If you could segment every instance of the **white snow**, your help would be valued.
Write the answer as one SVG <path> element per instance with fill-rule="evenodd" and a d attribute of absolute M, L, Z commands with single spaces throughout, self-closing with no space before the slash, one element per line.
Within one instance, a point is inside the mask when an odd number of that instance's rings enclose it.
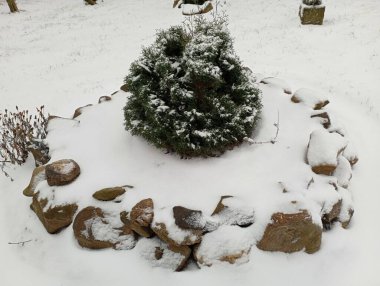
<path fill-rule="evenodd" d="M 271 75 L 285 80 L 294 88 L 309 87 L 327 96 L 331 102 L 325 109 L 334 113 L 343 121 L 351 140 L 343 155 L 347 158 L 351 142 L 355 144 L 361 159 L 355 167 L 349 190 L 339 188 L 347 218 L 352 193 L 355 205 L 355 214 L 349 230 L 344 230 L 338 226 L 323 234 L 321 250 L 313 255 L 303 253 L 289 254 L 263 252 L 252 246 L 249 263 L 236 267 L 221 265 L 196 271 L 192 268 L 184 273 L 170 273 L 159 268 L 153 269 L 143 261 L 137 251 L 87 251 L 77 248 L 70 228 L 57 235 L 47 234 L 37 217 L 29 210 L 30 199 L 22 196 L 22 189 L 28 184 L 34 164 L 30 159 L 23 167 L 10 170 L 15 182 L 0 176 L 0 188 L 2 199 L 0 203 L 0 284 L 5 285 L 124 285 L 127 280 L 129 284 L 189 285 L 207 283 L 211 285 L 334 285 L 380 285 L 380 276 L 378 272 L 380 245 L 378 241 L 380 230 L 377 217 L 380 180 L 377 167 L 380 157 L 378 150 L 380 115 L 379 79 L 380 69 L 380 14 L 377 0 L 347 0 L 327 1 L 324 26 L 302 26 L 298 17 L 299 1 L 265 0 L 252 1 L 234 0 L 225 4 L 237 53 L 248 67 L 257 72 L 258 79 Z M 142 45 L 151 44 L 156 29 L 180 23 L 184 19 L 178 9 L 172 9 L 170 2 L 157 0 L 103 1 L 94 6 L 86 6 L 78 0 L 55 1 L 41 0 L 35 1 L 17 0 L 21 13 L 10 15 L 4 1 L 0 3 L 0 87 L 1 109 L 18 107 L 32 109 L 43 104 L 51 114 L 70 117 L 76 108 L 98 100 L 100 96 L 109 95 L 121 85 L 130 63 L 138 57 Z M 300 167 L 301 155 L 294 161 L 286 161 L 307 145 L 309 135 L 317 126 L 307 126 L 308 134 L 282 122 L 287 116 L 291 122 L 307 118 L 309 112 L 301 115 L 303 106 L 284 108 L 279 104 L 281 123 L 278 146 L 280 150 L 273 153 L 268 146 L 250 146 L 255 156 L 242 147 L 229 152 L 217 160 L 166 161 L 163 155 L 151 156 L 157 152 L 139 139 L 128 136 L 121 126 L 116 127 L 118 136 L 106 139 L 100 134 L 92 133 L 92 146 L 97 146 L 90 163 L 78 162 L 85 169 L 76 181 L 76 191 L 84 194 L 80 208 L 96 203 L 88 194 L 102 187 L 114 185 L 136 184 L 141 193 L 136 190 L 122 202 L 129 208 L 141 199 L 159 192 L 162 200 L 169 203 L 178 203 L 190 208 L 213 211 L 221 194 L 241 195 L 254 208 L 257 221 L 263 222 L 270 213 L 266 203 L 259 203 L 263 193 L 274 198 L 283 190 L 278 184 L 262 185 L 262 192 L 255 192 L 254 184 L 260 185 L 273 174 L 283 174 L 277 181 L 300 182 L 304 189 L 314 174 Z M 277 105 L 273 111 L 263 114 L 263 126 L 255 140 L 272 138 L 277 114 Z M 77 121 L 55 122 L 57 140 L 70 127 L 83 130 L 82 115 Z M 69 158 L 70 147 L 57 144 L 55 159 Z M 177 171 L 182 165 L 200 165 L 198 173 L 193 169 Z M 280 153 L 284 157 L 279 166 L 265 159 L 278 157 Z M 100 171 L 85 184 L 80 176 Z M 109 148 L 116 153 L 109 160 L 101 153 Z M 180 191 L 182 195 L 172 199 L 167 189 Z M 178 177 L 183 181 L 181 189 L 170 178 Z M 258 222 L 252 226 L 253 232 L 266 226 Z M 129 154 L 121 155 L 126 145 L 124 140 L 129 141 Z M 135 170 L 125 170 L 125 165 L 132 160 Z M 62 201 L 70 199 L 67 192 L 56 191 L 56 196 L 67 195 Z M 8 242 L 29 241 L 23 245 L 9 245 Z M 104 126 L 103 119 L 93 116 L 100 127 Z M 145 172 L 149 173 L 149 180 L 137 176 Z M 115 122 L 122 122 L 122 116 L 117 112 Z M 239 164 L 232 164 L 234 158 L 240 158 Z M 228 168 L 215 168 L 226 163 Z M 268 92 L 273 90 L 269 87 L 261 87 Z M 284 194 L 289 200 L 294 194 Z M 84 113 L 91 112 L 91 108 L 85 108 Z M 111 104 L 105 101 L 103 109 Z M 61 124 L 67 126 L 58 131 Z"/>
<path fill-rule="evenodd" d="M 292 93 L 292 90 L 290 84 L 285 81 L 281 79 L 274 77 L 267 77 L 263 79 L 262 78 L 261 82 L 267 84 L 273 85 L 278 87 L 284 90 L 285 93 L 290 94 Z"/>
<path fill-rule="evenodd" d="M 307 160 L 311 167 L 328 165 L 331 166 L 337 166 L 337 159 L 338 155 L 342 152 L 347 145 L 347 140 L 339 134 L 335 133 L 330 133 L 323 129 L 317 129 L 311 133 L 310 138 L 307 154 Z"/>
<path fill-rule="evenodd" d="M 309 107 L 314 109 L 316 105 L 323 103 L 328 101 L 327 96 L 326 98 L 323 94 L 317 93 L 319 92 L 308 88 L 302 88 L 300 89 L 299 89 L 294 93 L 293 98 L 294 98 Z"/>
<path fill-rule="evenodd" d="M 202 260 L 202 263 L 197 263 L 201 266 L 208 266 L 220 263 L 229 263 L 225 261 L 222 262 L 223 257 L 230 256 L 235 256 L 241 254 L 241 258 L 236 260 L 236 265 L 248 262 L 249 258 L 249 253 L 254 241 L 251 228 L 243 228 L 236 226 L 222 225 L 215 231 L 205 234 L 199 247 L 196 252 L 197 257 Z"/>
<path fill-rule="evenodd" d="M 150 239 L 144 238 L 140 239 L 136 247 L 139 254 L 153 266 L 158 267 L 162 267 L 167 268 L 171 270 L 175 270 L 185 257 L 182 254 L 174 252 L 168 249 L 167 244 L 163 243 L 161 240 L 156 237 Z M 162 256 L 160 259 L 156 259 L 155 254 L 159 248 L 162 252 Z"/>
<path fill-rule="evenodd" d="M 352 177 L 352 172 L 350 162 L 342 155 L 338 157 L 338 162 L 337 167 L 332 175 L 337 178 L 337 181 L 338 185 L 344 188 L 347 188 Z"/>

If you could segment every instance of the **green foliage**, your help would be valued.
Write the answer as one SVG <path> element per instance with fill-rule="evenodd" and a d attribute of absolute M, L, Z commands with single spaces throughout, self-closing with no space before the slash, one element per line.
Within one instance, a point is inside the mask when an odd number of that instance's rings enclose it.
<path fill-rule="evenodd" d="M 124 109 L 126 129 L 134 135 L 139 135 L 157 147 L 176 152 L 184 157 L 218 155 L 242 142 L 245 137 L 249 136 L 252 132 L 261 107 L 260 92 L 255 86 L 253 77 L 249 69 L 243 67 L 241 61 L 234 52 L 232 39 L 227 28 L 227 21 L 223 18 L 217 18 L 211 21 L 207 21 L 202 17 L 197 17 L 191 25 L 175 26 L 163 31 L 159 31 L 153 45 L 143 49 L 141 57 L 131 65 L 130 72 L 125 81 L 129 88 L 131 95 Z"/>

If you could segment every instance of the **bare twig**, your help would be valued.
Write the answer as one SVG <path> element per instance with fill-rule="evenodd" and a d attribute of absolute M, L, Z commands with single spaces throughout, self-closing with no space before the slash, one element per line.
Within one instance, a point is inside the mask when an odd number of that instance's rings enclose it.
<path fill-rule="evenodd" d="M 307 189 L 309 189 L 312 183 L 313 184 L 314 183 L 314 179 L 313 176 L 309 182 L 308 181 Z"/>
<path fill-rule="evenodd" d="M 29 240 L 17 242 L 8 242 L 9 245 L 20 245 L 24 246 L 24 244 L 32 241 L 32 239 Z"/>
<path fill-rule="evenodd" d="M 245 138 L 245 139 L 248 143 L 248 144 L 252 145 L 261 144 L 267 144 L 269 143 L 274 144 L 278 141 L 277 140 L 279 134 L 280 126 L 280 120 L 279 109 L 277 112 L 277 122 L 273 124 L 276 128 L 276 132 L 274 137 L 273 138 L 273 139 L 266 141 L 254 141 L 250 138 Z"/>

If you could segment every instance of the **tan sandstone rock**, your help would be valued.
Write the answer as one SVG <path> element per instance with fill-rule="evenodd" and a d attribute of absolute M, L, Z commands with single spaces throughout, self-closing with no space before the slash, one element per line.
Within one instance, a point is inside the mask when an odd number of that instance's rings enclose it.
<path fill-rule="evenodd" d="M 24 189 L 23 194 L 26 196 L 31 197 L 35 194 L 35 190 L 39 182 L 46 180 L 45 170 L 45 166 L 41 166 L 34 169 L 32 175 L 29 185 Z"/>
<path fill-rule="evenodd" d="M 126 192 L 125 188 L 121 187 L 113 187 L 109 188 L 105 188 L 98 191 L 93 194 L 93 197 L 98 200 L 101 201 L 111 201 L 122 195 Z"/>
<path fill-rule="evenodd" d="M 47 181 L 50 186 L 58 186 L 70 184 L 72 182 L 79 176 L 80 172 L 80 168 L 78 164 L 74 160 L 68 159 L 64 159 L 62 160 L 56 161 L 46 166 L 45 173 L 46 171 L 46 177 Z"/>
<path fill-rule="evenodd" d="M 319 250 L 321 243 L 322 230 L 321 227 L 313 223 L 312 219 L 308 212 L 305 210 L 298 213 L 284 214 L 286 213 L 276 213 L 272 215 L 271 221 L 266 228 L 263 236 L 256 246 L 260 249 L 267 251 L 278 251 L 288 253 L 304 250 L 308 253 L 313 253 Z"/>
<path fill-rule="evenodd" d="M 73 217 L 78 207 L 76 204 L 55 205 L 46 209 L 49 201 L 45 198 L 38 198 L 38 193 L 33 196 L 33 200 L 31 205 L 31 209 L 35 212 L 47 231 L 52 234 L 57 233 L 72 223 Z"/>
<path fill-rule="evenodd" d="M 117 216 L 114 217 L 105 213 L 102 209 L 90 206 L 83 209 L 76 215 L 73 225 L 74 235 L 78 242 L 83 247 L 93 249 L 100 249 L 113 247 L 115 249 L 130 249 L 134 247 L 136 243 L 135 237 L 132 230 L 128 226 L 123 224 Z"/>

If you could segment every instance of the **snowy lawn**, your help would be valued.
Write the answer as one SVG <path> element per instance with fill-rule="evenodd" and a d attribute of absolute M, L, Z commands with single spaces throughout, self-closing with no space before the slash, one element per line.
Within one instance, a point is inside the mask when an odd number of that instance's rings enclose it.
<path fill-rule="evenodd" d="M 298 17 L 299 0 L 246 1 L 227 1 L 226 8 L 237 53 L 254 72 L 285 79 L 294 91 L 299 87 L 310 87 L 326 95 L 331 102 L 327 109 L 337 115 L 358 149 L 360 160 L 355 168 L 350 188 L 354 195 L 355 214 L 349 230 L 345 230 L 337 225 L 329 232 L 324 232 L 321 250 L 311 256 L 303 252 L 292 254 L 262 252 L 253 246 L 250 256 L 250 263 L 239 266 L 221 265 L 197 271 L 194 265 L 190 265 L 190 271 L 175 273 L 152 267 L 140 258 L 137 251 L 88 251 L 78 247 L 70 230 L 56 235 L 48 235 L 29 206 L 30 199 L 22 196 L 22 190 L 27 185 L 33 166 L 31 159 L 26 165 L 11 172 L 16 181 L 12 183 L 4 177 L 0 178 L 1 201 L 0 206 L 0 284 L 6 285 L 120 285 L 136 283 L 143 284 L 174 285 L 213 284 L 224 285 L 379 285 L 380 247 L 378 241 L 380 227 L 377 217 L 380 179 L 378 173 L 380 130 L 380 103 L 378 80 L 380 76 L 380 11 L 377 0 L 350 1 L 325 1 L 326 9 L 324 26 L 301 26 Z M 153 42 L 155 29 L 179 23 L 183 18 L 180 10 L 171 8 L 171 1 L 143 0 L 116 1 L 106 0 L 93 7 L 83 5 L 82 1 L 18 0 L 21 13 L 10 16 L 4 1 L 0 7 L 0 89 L 1 109 L 12 109 L 16 104 L 23 108 L 32 108 L 44 104 L 51 113 L 70 117 L 76 107 L 96 102 L 100 96 L 108 95 L 120 86 L 130 64 L 139 55 L 141 46 Z M 118 125 L 117 138 L 105 140 L 100 133 L 92 132 L 87 139 L 97 145 L 91 160 L 78 162 L 84 170 L 97 174 L 83 192 L 111 185 L 133 184 L 150 191 L 140 196 L 155 195 L 163 201 L 211 211 L 221 194 L 235 194 L 237 183 L 243 191 L 241 195 L 254 205 L 260 199 L 249 194 L 252 184 L 265 185 L 265 178 L 278 174 L 281 170 L 289 176 L 295 176 L 284 160 L 273 166 L 264 160 L 272 154 L 266 147 L 244 146 L 210 161 L 168 159 L 138 138 L 131 137 Z M 289 134 L 296 134 L 296 127 L 283 125 L 279 140 L 285 134 L 299 150 L 307 144 L 310 126 L 304 125 L 294 110 L 305 110 L 293 103 L 292 109 L 280 109 L 280 115 L 290 117 L 305 128 L 306 138 L 292 138 Z M 84 147 L 72 137 L 67 139 L 70 144 L 78 146 L 77 154 L 66 153 L 56 142 L 53 160 L 66 156 L 81 157 Z M 258 180 L 246 180 L 252 170 L 231 165 L 230 169 L 218 167 L 237 158 L 261 174 Z M 263 121 L 268 126 L 276 121 L 277 111 L 274 106 Z M 100 129 L 104 121 L 89 111 L 83 123 L 97 121 Z M 184 192 L 174 197 L 172 192 L 180 180 L 186 183 Z M 114 148 L 113 158 L 102 158 L 102 149 Z M 127 204 L 133 205 L 140 197 L 136 188 Z M 265 216 L 266 206 L 255 205 L 257 214 Z M 274 135 L 269 127 L 266 134 L 258 134 L 261 139 Z M 8 242 L 31 240 L 23 245 L 9 245 Z M 111 172 L 107 172 L 113 159 L 118 163 Z M 125 174 L 123 162 L 133 164 Z M 114 97 L 120 104 L 120 111 L 124 103 L 124 98 Z M 122 125 L 122 113 L 113 115 Z M 262 86 L 268 91 L 280 91 L 270 86 Z M 104 103 L 99 108 L 106 109 L 112 104 Z M 201 171 L 191 167 L 201 163 Z M 185 176 L 179 165 L 189 171 Z M 119 152 L 125 156 L 117 159 Z M 257 156 L 246 155 L 257 152 Z"/>

